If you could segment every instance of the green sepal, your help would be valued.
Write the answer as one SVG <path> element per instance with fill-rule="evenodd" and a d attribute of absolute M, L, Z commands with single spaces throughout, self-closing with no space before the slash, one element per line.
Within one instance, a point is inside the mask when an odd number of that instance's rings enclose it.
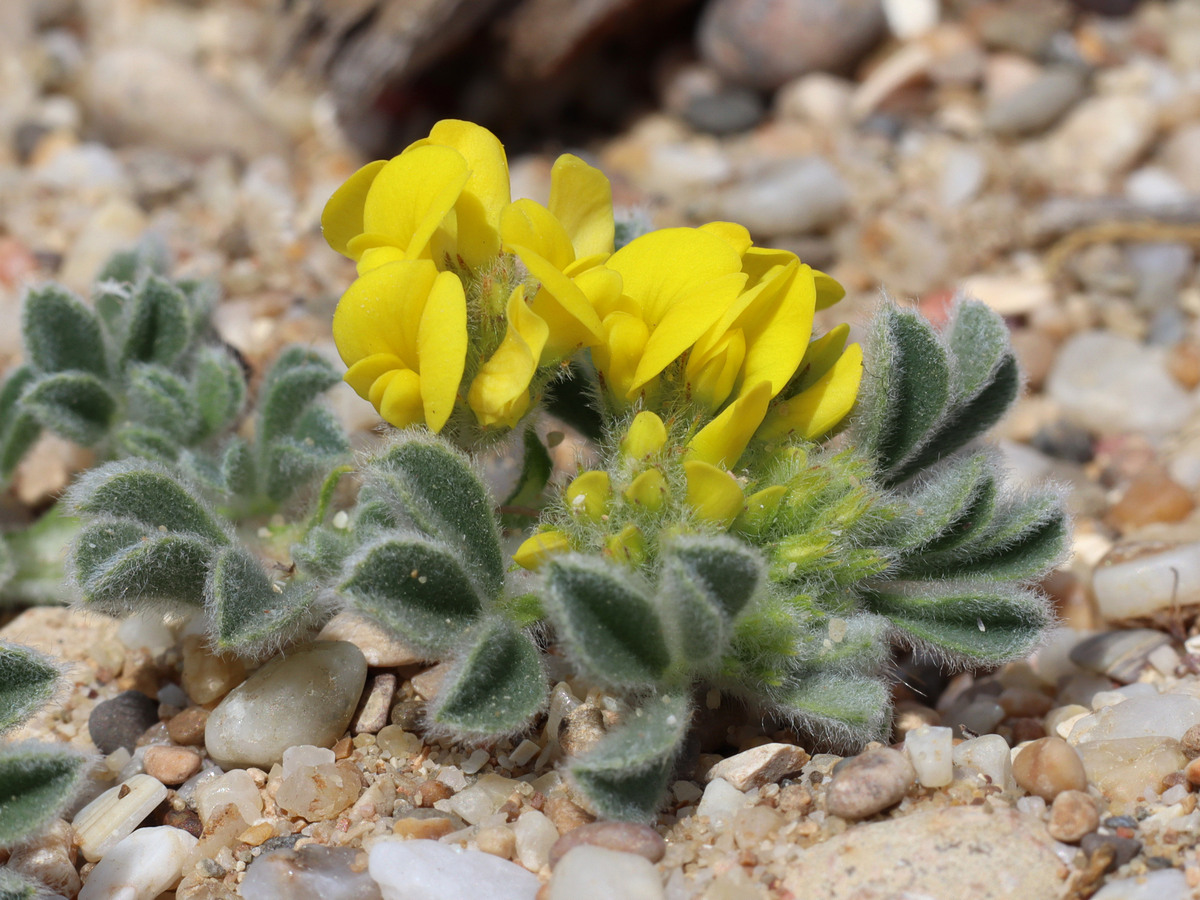
<path fill-rule="evenodd" d="M 59 670 L 50 659 L 30 648 L 0 641 L 0 734 L 22 723 L 53 698 L 56 685 L 60 677 Z"/>
<path fill-rule="evenodd" d="M 20 407 L 19 401 L 23 392 L 38 378 L 31 367 L 22 365 L 13 370 L 0 386 L 0 484 L 10 477 L 25 454 L 35 443 L 42 429 L 36 418 Z"/>
<path fill-rule="evenodd" d="M 114 615 L 140 611 L 149 606 L 190 609 L 202 606 L 205 598 L 205 585 L 211 560 L 219 550 L 212 543 L 191 534 L 154 533 L 115 553 L 99 564 L 88 564 L 89 577 L 78 579 L 83 604 Z"/>
<path fill-rule="evenodd" d="M 282 351 L 267 372 L 258 398 L 259 416 L 257 439 L 262 452 L 267 453 L 271 444 L 277 439 L 291 434 L 309 405 L 324 392 L 341 380 L 331 364 L 319 355 L 303 347 L 291 346 Z"/>
<path fill-rule="evenodd" d="M 553 463 L 534 426 L 529 424 L 523 434 L 523 446 L 524 450 L 521 474 L 512 491 L 502 504 L 502 508 L 509 510 L 502 515 L 502 522 L 506 527 L 517 528 L 525 526 L 531 519 L 535 519 L 543 503 L 545 488 L 553 471 Z"/>
<path fill-rule="evenodd" d="M 163 433 L 152 427 L 130 423 L 120 426 L 112 435 L 113 444 L 123 456 L 138 457 L 170 465 L 178 460 L 182 449 L 172 436 Z"/>
<path fill-rule="evenodd" d="M 120 353 L 120 362 L 122 369 L 133 363 L 155 363 L 169 367 L 177 362 L 192 340 L 193 324 L 187 297 L 177 286 L 161 276 L 151 274 L 134 291 L 128 302 L 125 314 L 124 335 Z"/>
<path fill-rule="evenodd" d="M 24 351 L 29 364 L 41 373 L 86 372 L 101 378 L 107 377 L 108 371 L 103 334 L 97 314 L 81 300 L 59 286 L 52 284 L 29 291 L 23 306 L 21 324 Z"/>
<path fill-rule="evenodd" d="M 201 441 L 222 433 L 234 424 L 244 405 L 246 396 L 246 383 L 241 367 L 231 353 L 219 346 L 204 346 L 198 350 L 193 368 L 191 391 L 194 398 L 198 416 L 196 437 Z"/>
<path fill-rule="evenodd" d="M 78 371 L 63 371 L 40 377 L 25 390 L 20 399 L 20 407 L 45 428 L 83 446 L 98 444 L 107 434 L 117 409 L 117 402 L 110 391 L 98 377 L 88 372 Z"/>
<path fill-rule="evenodd" d="M 455 645 L 463 630 L 480 616 L 484 603 L 458 556 L 451 547 L 418 534 L 389 534 L 346 562 L 346 576 L 339 589 L 356 609 L 374 620 L 420 651 L 435 657 L 447 652 Z"/>
<path fill-rule="evenodd" d="M 864 675 L 816 669 L 797 673 L 780 689 L 770 692 L 768 705 L 777 714 L 788 718 L 797 726 L 833 746 L 858 748 L 872 740 L 885 740 L 890 723 L 891 689 L 883 679 Z"/>
<path fill-rule="evenodd" d="M 501 549 L 493 502 L 483 482 L 467 459 L 444 442 L 413 431 L 402 434 L 398 443 L 370 461 L 364 474 L 368 499 L 387 501 L 396 520 L 461 551 L 481 595 L 490 599 L 499 596 L 503 590 L 505 560 Z"/>
<path fill-rule="evenodd" d="M 58 745 L 23 743 L 0 750 L 0 846 L 11 846 L 33 836 L 53 818 L 57 816 L 73 798 L 81 785 L 90 762 L 86 756 Z"/>
<path fill-rule="evenodd" d="M 686 698 L 676 695 L 659 695 L 648 700 L 639 708 L 632 710 L 622 724 L 603 738 L 592 751 L 570 763 L 568 771 L 596 813 L 606 819 L 650 821 L 662 804 L 675 761 L 681 749 L 691 718 L 691 708 Z"/>
<path fill-rule="evenodd" d="M 888 618 L 904 639 L 941 658 L 965 664 L 998 665 L 1022 657 L 1036 647 L 1046 628 L 1053 623 L 1053 616 L 1043 596 L 1006 583 L 937 581 L 889 582 L 863 594 L 864 604 L 873 611 Z"/>
<path fill-rule="evenodd" d="M 292 582 L 278 589 L 257 559 L 241 546 L 231 546 L 220 551 L 210 567 L 205 588 L 205 605 L 209 623 L 210 639 L 214 649 L 252 656 L 284 643 L 286 639 L 312 621 L 317 594 L 311 585 Z"/>
<path fill-rule="evenodd" d="M 671 661 L 662 623 L 649 593 L 618 567 L 598 557 L 570 554 L 549 560 L 544 600 L 548 616 L 553 623 L 572 663 L 602 684 L 623 687 L 652 686 L 666 673 Z"/>
<path fill-rule="evenodd" d="M 429 717 L 434 727 L 445 729 L 458 738 L 467 737 L 473 739 L 517 733 L 527 727 L 532 719 L 544 706 L 548 692 L 539 650 L 528 635 L 503 618 L 492 616 L 479 621 L 465 637 L 453 668 L 444 681 Z"/>
<path fill-rule="evenodd" d="M 71 490 L 69 497 L 73 511 L 101 517 L 133 519 L 151 528 L 197 536 L 216 545 L 227 545 L 230 539 L 213 513 L 172 475 L 165 470 L 145 461 L 135 460 L 108 464 L 83 475 Z"/>

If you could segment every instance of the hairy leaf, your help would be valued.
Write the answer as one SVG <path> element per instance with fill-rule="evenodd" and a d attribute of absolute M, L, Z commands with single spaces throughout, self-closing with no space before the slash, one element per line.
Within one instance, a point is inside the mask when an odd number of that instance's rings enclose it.
<path fill-rule="evenodd" d="M 289 584 L 287 588 L 276 588 L 256 558 L 243 548 L 235 546 L 223 549 L 210 567 L 205 588 L 206 608 L 210 623 L 210 636 L 215 649 L 253 655 L 268 647 L 276 645 L 310 618 L 316 598 L 315 592 L 301 585 Z"/>
<path fill-rule="evenodd" d="M 193 324 L 187 298 L 179 288 L 163 277 L 155 275 L 145 279 L 134 292 L 127 304 L 124 339 L 120 356 L 122 369 L 132 363 L 155 363 L 165 366 L 175 365 L 192 340 Z"/>
<path fill-rule="evenodd" d="M 143 610 L 146 606 L 161 606 L 191 608 L 203 605 L 209 566 L 218 548 L 206 540 L 190 535 L 159 533 L 150 536 L 119 551 L 91 569 L 90 577 L 79 583 L 84 604 L 115 615 Z"/>
<path fill-rule="evenodd" d="M 118 403 L 101 380 L 91 373 L 78 371 L 64 371 L 38 378 L 22 395 L 20 401 L 20 407 L 45 428 L 71 441 L 86 446 L 94 445 L 103 439 L 112 423 Z"/>
<path fill-rule="evenodd" d="M 267 448 L 278 438 L 290 434 L 310 404 L 325 391 L 340 381 L 339 375 L 323 357 L 304 348 L 292 346 L 284 349 L 266 374 L 259 398 L 259 424 L 257 437 L 260 447 Z"/>
<path fill-rule="evenodd" d="M 22 723 L 52 699 L 59 676 L 58 668 L 46 657 L 30 648 L 0 641 L 0 733 Z"/>
<path fill-rule="evenodd" d="M 816 669 L 801 672 L 781 690 L 772 694 L 770 705 L 779 713 L 792 719 L 797 725 L 836 746 L 858 748 L 869 741 L 885 739 L 890 720 L 890 688 L 881 678 Z"/>
<path fill-rule="evenodd" d="M 103 379 L 108 373 L 102 329 L 96 314 L 81 300 L 58 285 L 48 285 L 29 291 L 23 308 L 21 324 L 24 349 L 29 363 L 41 373 L 86 372 Z"/>
<path fill-rule="evenodd" d="M 220 434 L 233 425 L 245 402 L 246 390 L 245 380 L 241 367 L 231 353 L 219 346 L 204 346 L 197 353 L 192 378 L 192 390 L 198 414 L 198 439 L 206 439 Z"/>
<path fill-rule="evenodd" d="M 0 482 L 5 481 L 12 473 L 27 451 L 33 446 L 41 432 L 41 426 L 34 416 L 20 408 L 18 401 L 23 391 L 37 379 L 36 373 L 28 366 L 20 366 L 11 372 L 0 387 Z"/>
<path fill-rule="evenodd" d="M 42 745 L 20 744 L 0 751 L 0 846 L 11 846 L 33 835 L 59 813 L 74 796 L 82 782 L 89 764 L 88 757 L 59 745 Z"/>
<path fill-rule="evenodd" d="M 76 511 L 97 516 L 132 519 L 153 528 L 198 536 L 217 545 L 229 544 L 229 538 L 208 508 L 175 478 L 164 470 L 139 461 L 129 463 L 112 463 L 93 471 L 78 482 L 71 494 L 71 502 Z"/>

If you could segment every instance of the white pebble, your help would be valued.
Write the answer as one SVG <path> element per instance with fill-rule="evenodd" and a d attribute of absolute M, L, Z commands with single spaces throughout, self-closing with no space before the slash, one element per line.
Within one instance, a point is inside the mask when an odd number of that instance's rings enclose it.
<path fill-rule="evenodd" d="M 307 745 L 298 745 L 284 750 L 282 758 L 282 775 L 285 779 L 304 767 L 313 767 L 325 764 L 333 764 L 336 758 L 332 749 Z"/>
<path fill-rule="evenodd" d="M 485 897 L 489 900 L 533 900 L 540 886 L 538 878 L 520 866 L 479 851 L 464 849 L 435 841 L 418 839 L 414 840 L 384 840 L 374 844 L 369 853 L 368 872 L 379 886 L 384 900 L 478 900 Z"/>
<path fill-rule="evenodd" d="M 152 900 L 176 885 L 191 851 L 199 843 L 196 838 L 182 829 L 166 826 L 157 826 L 138 830 L 127 836 L 108 851 L 89 876 L 78 896 L 80 900 Z"/>
<path fill-rule="evenodd" d="M 933 788 L 945 786 L 953 782 L 952 729 L 947 727 L 924 725 L 908 732 L 905 738 L 905 748 L 922 787 Z"/>
<path fill-rule="evenodd" d="M 954 765 L 977 772 L 988 777 L 992 783 L 1005 790 L 1015 787 L 1012 776 L 1010 747 L 1002 736 L 992 734 L 965 741 L 953 748 L 952 754 Z"/>
<path fill-rule="evenodd" d="M 78 812 L 72 822 L 81 851 L 88 861 L 97 861 L 131 833 L 167 796 L 167 788 L 160 782 L 150 776 L 142 774 L 133 777 L 119 785 L 106 791 Z"/>
<path fill-rule="evenodd" d="M 1159 737 L 1181 740 L 1185 732 L 1194 725 L 1200 724 L 1200 699 L 1182 694 L 1165 694 L 1153 696 L 1141 696 L 1100 710 L 1079 720 L 1072 729 L 1068 741 L 1073 744 L 1134 738 Z"/>
<path fill-rule="evenodd" d="M 486 775 L 479 778 L 475 784 L 462 790 L 447 801 L 449 808 L 471 825 L 478 824 L 498 810 L 517 788 L 517 782 L 497 775 Z"/>
<path fill-rule="evenodd" d="M 750 802 L 746 795 L 722 778 L 714 778 L 705 788 L 696 811 L 698 816 L 707 816 L 714 827 L 731 822 L 734 815 Z"/>
<path fill-rule="evenodd" d="M 461 766 L 462 771 L 467 775 L 472 775 L 476 774 L 486 765 L 490 758 L 490 753 L 486 750 L 481 748 L 474 751 L 471 755 Z"/>
<path fill-rule="evenodd" d="M 557 828 L 549 818 L 538 810 L 529 809 L 523 812 L 511 827 L 516 837 L 516 849 L 517 859 L 523 866 L 531 871 L 536 872 L 549 863 L 550 849 L 560 836 Z"/>
<path fill-rule="evenodd" d="M 247 823 L 254 823 L 262 815 L 262 798 L 258 787 L 248 772 L 243 769 L 234 769 L 198 786 L 195 793 L 197 811 L 202 821 L 207 823 L 211 816 L 227 804 L 233 804 Z"/>
<path fill-rule="evenodd" d="M 558 862 L 550 883 L 549 900 L 609 900 L 614 897 L 623 900 L 664 900 L 665 896 L 661 877 L 654 865 L 642 856 L 585 844 L 573 848 Z"/>
<path fill-rule="evenodd" d="M 1185 900 L 1191 896 L 1186 877 L 1182 869 L 1164 869 L 1150 872 L 1144 875 L 1108 881 L 1102 889 L 1094 894 L 1092 900 Z"/>
<path fill-rule="evenodd" d="M 1200 543 L 1189 543 L 1176 546 L 1160 553 L 1142 555 L 1128 561 L 1100 565 L 1093 573 L 1093 589 L 1101 615 L 1110 620 L 1150 615 L 1161 609 L 1200 603 Z"/>

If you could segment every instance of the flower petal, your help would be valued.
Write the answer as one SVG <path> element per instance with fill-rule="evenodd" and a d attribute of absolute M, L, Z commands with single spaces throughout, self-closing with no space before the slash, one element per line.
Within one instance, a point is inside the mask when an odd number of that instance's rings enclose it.
<path fill-rule="evenodd" d="M 771 397 L 770 385 L 766 382 L 760 382 L 747 392 L 740 396 L 719 415 L 700 430 L 688 443 L 688 458 L 728 467 L 734 466 L 757 429 L 762 422 Z"/>
<path fill-rule="evenodd" d="M 622 281 L 620 275 L 614 271 L 603 266 L 596 266 L 573 275 L 572 280 L 583 293 L 601 321 L 607 315 L 617 309 L 622 296 Z"/>
<path fill-rule="evenodd" d="M 467 121 L 448 119 L 434 124 L 428 139 L 429 144 L 453 148 L 466 160 L 470 175 L 455 204 L 457 219 L 457 252 L 465 263 L 472 268 L 485 264 L 498 255 L 500 246 L 499 233 L 501 214 L 510 201 L 509 169 L 503 145 L 488 129 Z"/>
<path fill-rule="evenodd" d="M 564 227 L 574 248 L 574 255 L 579 258 L 596 254 L 612 254 L 614 246 L 614 226 L 611 183 L 603 173 L 572 154 L 563 154 L 556 161 L 551 172 L 551 186 L 548 205 L 549 210 Z"/>
<path fill-rule="evenodd" d="M 384 390 L 380 393 L 372 390 L 372 398 L 381 416 L 392 425 L 401 429 L 424 421 L 420 379 L 417 373 L 409 369 L 400 369 L 388 374 L 390 377 L 379 379 L 376 384 L 385 384 Z"/>
<path fill-rule="evenodd" d="M 814 269 L 813 273 L 816 287 L 816 309 L 823 310 L 839 302 L 846 294 L 845 288 L 837 281 L 825 273 Z"/>
<path fill-rule="evenodd" d="M 790 435 L 814 441 L 837 425 L 851 410 L 855 401 L 862 373 L 862 352 L 859 344 L 851 344 L 832 367 L 815 383 L 801 393 L 777 405 L 766 417 L 755 436 L 758 440 L 771 441 Z"/>
<path fill-rule="evenodd" d="M 687 460 L 683 464 L 687 486 L 687 503 L 700 518 L 728 527 L 735 520 L 742 510 L 745 500 L 741 487 L 730 473 L 706 462 L 698 460 Z"/>
<path fill-rule="evenodd" d="M 650 411 L 642 411 L 635 416 L 620 443 L 620 449 L 623 454 L 635 460 L 643 460 L 658 453 L 666 443 L 668 434 L 665 424 L 658 415 Z"/>
<path fill-rule="evenodd" d="M 401 248 L 408 259 L 418 258 L 425 253 L 435 233 L 454 206 L 469 177 L 467 162 L 460 153 L 448 147 L 422 146 L 407 150 L 387 163 L 377 174 L 366 198 L 363 219 L 365 232 L 384 236 L 394 245 Z"/>
<path fill-rule="evenodd" d="M 522 567 L 529 570 L 536 570 L 553 556 L 570 550 L 570 542 L 568 536 L 558 531 L 548 530 L 534 534 L 523 542 L 513 554 L 513 561 Z"/>
<path fill-rule="evenodd" d="M 797 370 L 795 381 L 789 386 L 789 394 L 798 394 L 814 384 L 836 363 L 843 353 L 850 330 L 849 324 L 842 323 L 830 330 L 827 334 L 811 341 L 805 351 L 804 356 Z"/>
<path fill-rule="evenodd" d="M 370 393 L 375 383 L 387 372 L 397 369 L 407 368 L 404 363 L 399 357 L 389 353 L 377 353 L 360 360 L 349 367 L 342 379 L 353 388 L 358 395 L 364 399 L 370 399 Z"/>
<path fill-rule="evenodd" d="M 530 405 L 529 384 L 534 374 L 549 331 L 548 325 L 525 304 L 523 285 L 519 285 L 511 294 L 507 307 L 508 326 L 504 340 L 491 357 L 480 368 L 472 382 L 468 395 L 468 402 L 481 425 L 513 427 Z"/>
<path fill-rule="evenodd" d="M 561 222 L 544 207 L 530 199 L 519 199 L 504 209 L 500 222 L 500 231 L 505 250 L 521 255 L 521 251 L 530 252 L 544 259 L 560 273 L 575 260 L 575 253 L 569 235 Z"/>
<path fill-rule="evenodd" d="M 322 233 L 329 245 L 336 251 L 352 258 L 358 259 L 347 247 L 349 241 L 364 231 L 363 214 L 367 195 L 378 173 L 386 164 L 387 160 L 377 160 L 360 168 L 337 189 L 324 207 L 321 218 Z"/>
<path fill-rule="evenodd" d="M 736 223 L 720 221 L 715 221 L 699 226 L 699 230 L 718 236 L 732 246 L 741 257 L 752 247 L 752 241 L 749 231 L 743 226 Z"/>
<path fill-rule="evenodd" d="M 438 273 L 432 262 L 425 260 L 406 260 L 387 264 L 359 276 L 341 298 L 333 316 L 332 330 L 335 343 L 344 362 L 350 366 L 367 357 L 380 353 L 388 353 L 400 358 L 406 368 L 417 369 L 418 363 L 417 336 L 423 309 Z"/>
<path fill-rule="evenodd" d="M 420 320 L 417 342 L 420 365 L 420 394 L 423 405 L 425 422 L 432 431 L 437 432 L 444 426 L 452 411 L 464 371 L 468 341 L 466 300 L 462 283 L 453 272 L 440 272 L 432 286 Z"/>
<path fill-rule="evenodd" d="M 764 288 L 758 303 L 746 310 L 734 324 L 746 333 L 747 349 L 743 372 L 743 385 L 766 381 L 770 383 L 772 397 L 780 392 L 799 367 L 811 334 L 815 304 L 815 291 L 810 267 L 793 262 L 766 274 L 760 283 Z"/>
<path fill-rule="evenodd" d="M 565 492 L 566 506 L 573 516 L 584 516 L 594 522 L 600 522 L 606 511 L 611 491 L 609 475 L 605 470 L 589 470 L 582 473 L 570 482 Z"/>
<path fill-rule="evenodd" d="M 604 341 L 591 349 L 594 363 L 603 376 L 608 390 L 615 399 L 624 400 L 632 391 L 631 387 L 636 369 L 649 336 L 649 331 L 645 323 L 638 317 L 619 311 L 608 315 L 604 321 Z"/>

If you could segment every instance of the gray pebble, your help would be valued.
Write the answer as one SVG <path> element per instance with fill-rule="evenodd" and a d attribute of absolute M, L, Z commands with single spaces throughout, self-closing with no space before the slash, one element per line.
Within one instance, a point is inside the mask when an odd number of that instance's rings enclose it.
<path fill-rule="evenodd" d="M 719 135 L 733 134 L 749 130 L 761 120 L 765 112 L 764 103 L 755 91 L 737 88 L 729 88 L 713 94 L 695 97 L 688 103 L 683 115 L 691 126 L 699 131 Z"/>
<path fill-rule="evenodd" d="M 1124 838 L 1114 834 L 1103 834 L 1099 832 L 1094 832 L 1083 837 L 1080 844 L 1081 849 L 1090 857 L 1103 847 L 1108 846 L 1113 849 L 1114 858 L 1105 871 L 1112 871 L 1129 862 L 1137 855 L 1141 848 L 1141 842 L 1132 838 Z"/>
<path fill-rule="evenodd" d="M 132 753 L 138 739 L 152 726 L 158 723 L 158 701 L 138 691 L 129 690 L 94 706 L 88 720 L 88 731 L 93 742 L 102 753 L 109 754 L 122 747 Z"/>
<path fill-rule="evenodd" d="M 826 794 L 826 808 L 829 813 L 847 819 L 862 819 L 886 809 L 901 800 L 917 778 L 911 764 L 903 753 L 887 748 L 867 751 L 843 764 L 834 774 Z"/>

